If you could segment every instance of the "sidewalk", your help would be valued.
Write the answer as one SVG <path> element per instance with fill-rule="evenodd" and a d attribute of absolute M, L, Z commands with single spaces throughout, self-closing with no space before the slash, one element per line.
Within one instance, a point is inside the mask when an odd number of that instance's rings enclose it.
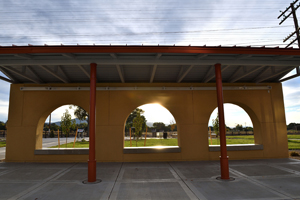
<path fill-rule="evenodd" d="M 86 199 L 90 200 L 95 199 L 168 199 L 172 200 L 197 199 L 209 200 L 258 199 L 270 200 L 279 199 L 300 199 L 300 161 L 291 159 L 274 159 L 270 160 L 254 160 L 230 161 L 230 169 L 231 177 L 236 179 L 233 181 L 221 181 L 216 179 L 220 174 L 218 161 L 178 162 L 134 163 L 97 163 L 97 177 L 103 181 L 97 184 L 83 184 L 82 181 L 87 179 L 87 163 L 0 163 L 0 199 L 10 199 L 47 200 L 59 199 L 66 200 Z"/>

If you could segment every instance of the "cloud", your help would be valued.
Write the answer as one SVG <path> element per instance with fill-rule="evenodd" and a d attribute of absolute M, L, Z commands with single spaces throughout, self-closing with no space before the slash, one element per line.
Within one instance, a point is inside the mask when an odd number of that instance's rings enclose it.
<path fill-rule="evenodd" d="M 236 105 L 232 104 L 225 103 L 224 105 L 225 121 L 226 126 L 230 127 L 234 127 L 238 124 L 240 124 L 244 126 L 249 126 L 253 127 L 252 121 L 251 120 L 248 114 L 240 107 Z M 212 126 L 212 120 L 215 119 L 216 119 L 218 111 L 217 108 L 212 112 L 212 113 L 209 120 L 209 126 Z"/>
<path fill-rule="evenodd" d="M 65 105 L 63 106 L 62 106 L 54 110 L 51 114 L 51 123 L 58 122 L 62 121 L 61 120 L 62 115 L 66 112 L 67 109 L 69 113 L 70 114 L 72 119 L 76 118 L 74 114 L 74 107 L 71 108 L 73 109 L 69 109 L 69 106 L 71 105 Z M 47 117 L 46 122 L 49 122 L 49 115 L 48 118 Z"/>
<path fill-rule="evenodd" d="M 9 101 L 7 100 L 0 99 L 0 121 L 4 121 L 5 122 L 7 120 L 8 116 L 8 109 Z"/>
<path fill-rule="evenodd" d="M 221 0 L 207 1 L 187 0 L 183 1 L 167 0 L 140 1 L 134 0 L 105 0 L 101 1 L 91 0 L 67 0 L 62 1 L 42 0 L 38 1 L 28 0 L 6 0 L 0 2 L 0 24 L 1 28 L 0 37 L 0 45 L 9 45 L 13 44 L 22 45 L 32 44 L 36 45 L 51 44 L 108 44 L 142 44 L 155 45 L 159 44 L 194 45 L 233 45 L 237 44 L 248 45 L 265 45 L 278 43 L 283 46 L 282 39 L 293 30 L 293 20 L 287 20 L 284 25 L 279 26 L 277 17 L 280 9 L 284 9 L 289 4 L 284 0 L 278 0 L 272 3 L 258 0 L 246 1 Z M 297 78 L 283 83 L 284 98 L 287 115 L 297 118 L 294 112 L 300 108 L 300 79 Z M 9 102 L 9 84 L 0 80 L 0 100 Z M 244 124 L 245 120 L 241 117 L 225 117 L 232 120 L 226 124 L 235 127 L 235 123 Z M 0 120 L 6 120 L 5 113 L 9 109 L 3 105 L 0 109 Z M 229 113 L 235 113 L 235 116 L 242 116 L 240 111 L 230 108 Z M 60 120 L 61 114 L 54 114 L 53 119 Z M 262 30 L 252 27 L 264 27 Z M 294 119 L 287 117 L 287 122 Z"/>
<path fill-rule="evenodd" d="M 138 107 L 146 112 L 142 115 L 144 115 L 148 123 L 149 122 L 162 122 L 167 125 L 168 123 L 169 125 L 171 120 L 175 121 L 175 120 L 172 114 L 164 107 L 159 104 L 146 104 Z"/>

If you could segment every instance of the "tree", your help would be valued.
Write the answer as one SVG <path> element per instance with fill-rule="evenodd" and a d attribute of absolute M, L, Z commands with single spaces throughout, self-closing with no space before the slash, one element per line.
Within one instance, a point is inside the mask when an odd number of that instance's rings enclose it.
<path fill-rule="evenodd" d="M 5 123 L 1 121 L 0 122 L 0 130 L 6 130 L 6 123 Z"/>
<path fill-rule="evenodd" d="M 216 135 L 217 138 L 219 135 L 219 117 L 217 112 L 217 117 L 216 118 L 212 120 L 212 124 L 214 129 L 214 131 Z"/>
<path fill-rule="evenodd" d="M 300 128 L 300 124 L 296 123 L 289 123 L 291 124 L 287 125 L 287 130 L 298 130 Z"/>
<path fill-rule="evenodd" d="M 253 131 L 253 127 L 245 127 L 245 129 L 243 130 L 248 131 Z"/>
<path fill-rule="evenodd" d="M 173 133 L 173 129 L 174 130 L 176 126 L 176 122 L 173 120 L 171 120 L 170 123 L 170 128 Z"/>
<path fill-rule="evenodd" d="M 137 111 L 136 115 L 137 113 L 137 115 L 133 120 L 133 125 L 135 128 L 135 133 L 134 133 L 136 137 L 136 145 L 137 147 L 137 142 L 142 133 L 143 126 L 146 122 L 144 117 L 143 119 L 143 116 L 140 115 L 145 112 L 143 111 Z"/>
<path fill-rule="evenodd" d="M 162 122 L 156 122 L 154 123 L 153 124 L 153 128 L 157 129 L 158 130 L 165 130 L 166 128 L 165 124 Z"/>
<path fill-rule="evenodd" d="M 238 132 L 241 131 L 243 131 L 243 126 L 241 124 L 237 124 L 236 127 L 235 127 Z"/>
<path fill-rule="evenodd" d="M 76 121 L 74 119 L 72 120 L 68 110 L 66 108 L 66 111 L 61 118 L 61 124 L 62 132 L 65 133 L 66 139 L 66 147 L 67 145 L 67 138 L 69 135 L 71 128 L 74 128 L 76 125 Z"/>
<path fill-rule="evenodd" d="M 89 136 L 89 131 L 88 133 L 89 125 L 89 117 L 88 112 L 85 111 L 82 107 L 78 106 L 74 106 L 76 105 L 73 106 L 75 107 L 74 114 L 80 121 L 87 120 L 87 131 L 88 135 L 86 136 Z M 72 107 L 71 105 L 70 107 Z"/>
<path fill-rule="evenodd" d="M 136 116 L 137 118 L 137 113 L 140 113 L 141 114 L 145 112 L 141 109 L 137 108 L 128 116 L 128 117 L 126 121 L 125 128 L 125 132 L 128 132 L 129 130 L 129 128 L 133 127 L 133 121 Z M 144 116 L 140 115 L 144 120 L 145 122 L 143 125 L 142 130 L 145 130 L 146 126 L 146 118 Z"/>

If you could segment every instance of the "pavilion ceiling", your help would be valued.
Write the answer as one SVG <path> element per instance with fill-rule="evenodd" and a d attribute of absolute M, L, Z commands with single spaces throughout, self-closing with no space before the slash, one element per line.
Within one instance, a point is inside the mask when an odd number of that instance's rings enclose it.
<path fill-rule="evenodd" d="M 0 79 L 13 83 L 35 83 L 39 84 L 48 83 L 89 83 L 89 64 L 93 62 L 97 64 L 97 79 L 99 83 L 133 83 L 137 82 L 148 83 L 174 83 L 187 82 L 206 83 L 215 82 L 214 68 L 214 64 L 218 63 L 222 63 L 222 74 L 223 82 L 233 83 L 238 82 L 249 83 L 272 82 L 280 82 L 282 78 L 293 69 L 297 70 L 297 76 L 299 75 L 300 53 L 298 49 L 259 48 L 225 47 L 152 47 L 142 46 L 138 47 L 122 46 L 115 47 L 113 46 L 86 46 L 82 47 L 74 46 L 61 46 L 57 47 L 0 47 L 0 70 L 6 77 L 1 76 Z"/>

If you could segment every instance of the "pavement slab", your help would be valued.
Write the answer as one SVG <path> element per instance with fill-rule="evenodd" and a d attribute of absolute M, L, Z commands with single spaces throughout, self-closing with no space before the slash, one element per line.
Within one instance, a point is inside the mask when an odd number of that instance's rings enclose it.
<path fill-rule="evenodd" d="M 220 175 L 219 161 L 162 162 L 105 163 L 97 163 L 97 179 L 101 179 L 101 182 L 96 184 L 83 184 L 83 181 L 87 179 L 87 163 L 0 163 L 0 200 L 5 199 L 51 200 L 53 199 L 58 200 L 95 199 L 99 200 L 104 199 L 118 200 L 127 199 L 133 200 L 136 199 L 140 200 L 147 199 L 151 200 L 158 199 L 182 200 L 186 199 L 217 200 L 215 199 L 233 200 L 237 199 L 242 200 L 289 200 L 300 199 L 300 162 L 292 159 L 275 159 L 271 160 L 251 160 L 229 161 L 230 175 L 235 180 L 227 181 L 217 179 Z"/>
<path fill-rule="evenodd" d="M 79 182 L 78 183 L 68 182 L 53 182 L 46 184 L 46 185 L 35 192 L 28 194 L 27 195 L 22 197 L 22 199 L 29 200 L 55 200 L 59 199 L 66 200 L 82 200 L 86 199 L 91 200 L 97 200 L 101 199 L 101 197 L 105 192 L 106 188 L 108 185 L 108 183 L 86 185 Z"/>
<path fill-rule="evenodd" d="M 2 175 L 0 177 L 0 182 L 11 181 L 20 181 L 24 180 L 29 181 L 40 181 L 45 179 L 53 175 L 58 172 L 56 169 L 27 169 L 22 168 Z"/>
<path fill-rule="evenodd" d="M 5 183 L 0 183 L 0 200 L 6 200 L 11 198 L 17 194 L 21 193 L 21 192 L 30 188 L 35 185 L 35 183 L 25 182 L 17 182 L 11 183 L 3 182 Z"/>
<path fill-rule="evenodd" d="M 224 200 L 245 199 L 263 199 L 261 198 L 274 199 L 278 198 L 282 196 L 280 196 L 255 184 L 250 181 L 241 178 L 237 178 L 233 181 L 220 181 L 216 179 L 199 181 L 193 181 L 193 184 L 196 189 L 207 199 L 220 199 Z"/>
<path fill-rule="evenodd" d="M 231 166 L 231 168 L 240 172 L 248 176 L 262 176 L 279 175 L 285 175 L 290 174 L 292 173 L 279 169 L 278 169 L 268 165 L 251 165 L 249 166 Z"/>
<path fill-rule="evenodd" d="M 175 178 L 171 172 L 169 168 L 149 168 L 145 167 L 143 168 L 139 167 L 141 168 L 126 168 L 124 171 L 122 179 L 124 180 L 124 179 L 128 180 L 129 179 L 173 179 Z"/>
<path fill-rule="evenodd" d="M 279 180 L 281 181 L 274 181 L 274 179 L 270 178 L 269 180 L 268 178 L 260 180 L 260 181 L 276 190 L 281 191 L 285 193 L 294 198 L 300 198 L 300 184 L 299 186 L 300 181 L 300 177 L 284 177 Z"/>
<path fill-rule="evenodd" d="M 188 200 L 190 199 L 188 195 L 186 194 L 184 190 L 178 182 L 152 182 L 148 183 L 142 182 L 144 183 L 121 183 L 118 194 L 116 199 L 120 200 L 125 199 L 131 200 L 132 199 L 141 199 L 150 200 L 154 199 L 175 200 Z"/>

